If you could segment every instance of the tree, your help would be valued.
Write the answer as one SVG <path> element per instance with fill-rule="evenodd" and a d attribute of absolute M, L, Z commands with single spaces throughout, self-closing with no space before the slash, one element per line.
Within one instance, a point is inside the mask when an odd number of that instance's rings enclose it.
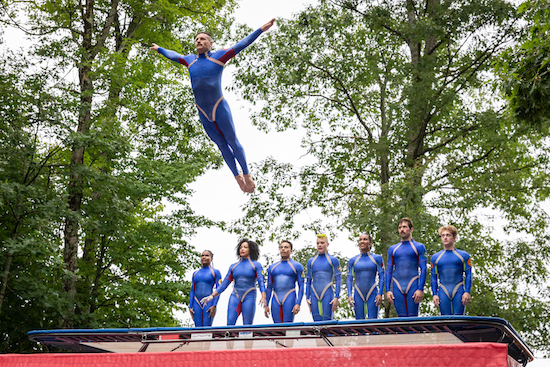
<path fill-rule="evenodd" d="M 98 191 L 86 193 L 87 182 L 95 175 L 99 180 L 119 167 L 110 165 L 121 162 L 133 150 L 126 142 L 133 142 L 139 150 L 156 154 L 154 144 L 152 149 L 142 147 L 150 138 L 142 134 L 153 134 L 162 131 L 173 110 L 165 114 L 155 115 L 158 109 L 167 107 L 155 99 L 165 93 L 154 73 L 155 62 L 148 61 L 144 53 L 147 49 L 135 49 L 142 42 L 147 44 L 153 34 L 166 41 L 175 39 L 171 32 L 182 28 L 192 16 L 201 21 L 210 21 L 218 19 L 208 13 L 217 8 L 224 6 L 224 2 L 164 3 L 121 2 L 117 0 L 104 3 L 89 0 L 85 3 L 71 4 L 49 1 L 29 4 L 28 13 L 33 15 L 30 19 L 31 30 L 37 34 L 54 36 L 42 40 L 36 51 L 38 55 L 51 59 L 62 67 L 75 67 L 78 74 L 78 88 L 72 90 L 69 84 L 64 86 L 75 95 L 71 105 L 73 109 L 70 117 L 77 127 L 66 136 L 67 143 L 71 148 L 67 187 L 69 212 L 65 219 L 64 232 L 64 257 L 67 273 L 63 289 L 76 301 L 78 254 L 80 243 L 81 216 L 89 194 L 92 201 L 104 195 Z M 170 185 L 178 184 L 179 191 L 186 178 L 192 179 L 202 172 L 212 160 L 212 152 L 208 143 L 204 149 L 188 149 L 159 157 L 158 161 L 173 162 L 166 183 Z M 191 151 L 199 167 L 178 179 L 173 177 L 176 169 Z M 86 255 L 97 250 L 93 232 L 88 232 L 83 244 L 84 254 L 83 261 L 90 261 Z M 190 139 L 196 136 L 194 128 L 183 140 Z M 145 167 L 145 172 L 134 173 L 156 173 L 149 167 Z M 150 88 L 143 88 L 151 83 Z M 68 325 L 72 323 L 69 316 Z"/>
<path fill-rule="evenodd" d="M 6 185 L 25 185 L 26 172 L 36 171 L 35 192 L 23 191 L 1 202 L 3 212 L 15 219 L 10 200 L 25 203 L 24 211 L 38 197 L 49 204 L 43 208 L 46 223 L 35 223 L 31 234 L 46 247 L 34 259 L 20 252 L 16 267 L 6 265 L 16 246 L 9 242 L 9 231 L 2 232 L 2 285 L 6 290 L 3 308 L 30 302 L 14 283 L 25 272 L 38 283 L 43 282 L 42 296 L 34 296 L 33 310 L 42 313 L 38 318 L 22 317 L 26 325 L 14 331 L 3 330 L 7 350 L 30 350 L 25 333 L 32 328 L 51 327 L 99 327 L 173 325 L 177 323 L 174 313 L 187 300 L 189 284 L 181 280 L 188 268 L 196 266 L 194 251 L 187 241 L 198 226 L 215 225 L 212 221 L 195 214 L 188 204 L 189 184 L 209 168 L 221 167 L 221 158 L 198 122 L 185 70 L 174 67 L 149 51 L 148 46 L 154 41 L 191 52 L 192 43 L 179 44 L 178 37 L 192 40 L 195 30 L 204 27 L 223 29 L 234 5 L 232 1 L 139 2 L 114 0 L 105 2 L 66 3 L 54 0 L 29 3 L 5 2 L 4 11 L 29 13 L 28 19 L 8 21 L 9 25 L 26 30 L 33 45 L 26 56 L 17 56 L 39 82 L 32 88 L 14 78 L 6 79 L 3 106 L 13 104 L 13 112 L 7 111 L 2 123 L 11 134 L 23 136 L 34 151 L 19 155 L 6 148 L 4 157 L 15 157 L 13 177 L 6 177 Z M 15 89 L 29 100 L 17 111 L 19 101 L 7 100 Z M 17 76 L 23 80 L 33 81 L 22 70 Z M 33 248 L 29 235 L 25 235 L 26 249 Z M 0 309 L 0 318 L 11 320 L 11 316 Z M 167 204 L 175 208 L 168 214 L 164 213 Z M 45 109 L 43 100 L 46 96 L 51 109 Z M 31 116 L 25 110 L 39 112 Z"/>
<path fill-rule="evenodd" d="M 550 113 L 547 102 L 550 95 L 550 79 L 548 69 L 550 46 L 547 41 L 550 31 L 549 21 L 550 17 L 550 10 L 547 3 L 543 1 L 532 0 L 523 2 L 518 10 L 523 16 L 526 21 L 524 33 L 520 43 L 509 49 L 497 64 L 497 70 L 502 82 L 503 91 L 508 100 L 511 110 L 516 118 L 529 124 L 537 130 L 547 130 L 547 123 Z"/>
<path fill-rule="evenodd" d="M 42 72 L 33 73 L 27 70 L 24 57 L 6 52 L 0 64 L 0 77 L 3 82 L 0 88 L 0 119 L 0 221 L 0 269 L 2 269 L 0 281 L 0 352 L 24 350 L 30 348 L 26 333 L 31 325 L 42 328 L 55 325 L 55 321 L 45 317 L 58 314 L 66 302 L 60 291 L 63 271 L 59 248 L 60 242 L 57 233 L 59 223 L 55 220 L 63 215 L 63 198 L 56 183 L 57 162 L 62 151 L 60 146 L 44 142 L 41 135 L 59 126 L 62 105 L 47 92 L 48 73 Z"/>
<path fill-rule="evenodd" d="M 414 238 L 425 243 L 430 255 L 440 247 L 436 229 L 442 224 L 456 224 L 462 241 L 458 244 L 472 255 L 476 272 L 476 291 L 470 313 L 501 316 L 505 308 L 510 319 L 519 319 L 523 312 L 513 306 L 520 300 L 534 306 L 541 318 L 531 320 L 538 326 L 513 323 L 534 345 L 543 348 L 534 330 L 548 331 L 547 293 L 543 285 L 549 276 L 544 266 L 549 251 L 545 241 L 548 217 L 539 205 L 548 195 L 548 158 L 544 134 L 534 134 L 528 125 L 518 123 L 507 115 L 492 88 L 495 80 L 491 66 L 503 50 L 518 38 L 516 10 L 512 4 L 504 1 L 468 1 L 459 3 L 448 1 L 351 1 L 327 0 L 296 15 L 291 21 L 279 21 L 279 31 L 266 34 L 262 57 L 241 61 L 236 87 L 247 100 L 262 104 L 252 119 L 261 128 L 283 130 L 301 126 L 307 132 L 303 144 L 314 163 L 298 167 L 268 159 L 258 167 L 258 195 L 251 197 L 240 232 L 257 234 L 277 233 L 284 237 L 296 230 L 293 219 L 305 209 L 318 208 L 330 219 L 333 228 L 346 228 L 353 234 L 371 232 L 380 252 L 385 255 L 389 246 L 399 240 L 395 232 L 397 220 L 404 216 L 412 217 L 415 224 Z M 516 231 L 528 237 L 517 242 L 494 237 L 482 211 L 486 207 L 503 214 L 507 223 L 502 235 Z M 528 275 L 536 273 L 541 286 L 526 291 Z M 502 276 L 504 269 L 518 276 L 511 279 Z M 314 222 L 306 230 L 322 225 Z M 519 253 L 517 243 L 524 243 Z M 521 256 L 521 269 L 516 263 Z"/>

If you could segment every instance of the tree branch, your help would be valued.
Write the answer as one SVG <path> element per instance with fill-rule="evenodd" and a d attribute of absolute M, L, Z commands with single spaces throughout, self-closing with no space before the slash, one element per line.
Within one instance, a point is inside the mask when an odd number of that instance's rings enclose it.
<path fill-rule="evenodd" d="M 348 101 L 350 102 L 352 111 L 358 119 L 361 124 L 367 132 L 369 137 L 369 141 L 373 139 L 373 135 L 371 130 L 366 124 L 363 120 L 349 92 L 345 86 L 342 80 L 331 73 L 330 71 L 312 63 L 311 61 L 308 61 L 308 64 L 314 68 L 323 72 L 328 75 L 328 76 L 339 84 L 347 97 Z"/>

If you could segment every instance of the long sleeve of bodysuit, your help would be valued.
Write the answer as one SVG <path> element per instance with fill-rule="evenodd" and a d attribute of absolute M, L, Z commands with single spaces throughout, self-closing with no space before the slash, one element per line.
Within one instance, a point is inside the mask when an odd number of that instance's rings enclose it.
<path fill-rule="evenodd" d="M 338 298 L 340 297 L 341 287 L 342 281 L 342 277 L 340 269 L 340 265 L 339 260 L 335 257 L 331 256 L 331 260 L 333 264 L 334 273 L 335 285 L 335 297 Z"/>
<path fill-rule="evenodd" d="M 297 275 L 298 287 L 298 296 L 296 302 L 297 305 L 300 305 L 302 301 L 304 294 L 304 278 L 305 276 L 303 266 L 299 263 L 296 262 Z"/>
<path fill-rule="evenodd" d="M 221 273 L 218 269 L 214 269 L 216 282 L 215 283 L 216 292 L 218 290 L 218 286 L 220 285 L 222 281 L 222 277 Z M 215 297 L 213 301 L 215 307 L 216 307 L 219 300 L 219 297 Z"/>
<path fill-rule="evenodd" d="M 347 290 L 348 296 L 352 296 L 353 294 L 354 271 L 354 265 L 357 258 L 357 256 L 356 256 L 352 258 L 351 258 L 348 263 L 348 270 L 346 286 Z"/>
<path fill-rule="evenodd" d="M 195 284 L 195 276 L 196 272 L 194 272 L 192 277 L 191 288 L 189 298 L 189 309 L 191 309 L 192 311 L 195 302 L 194 297 L 195 299 L 195 290 L 194 292 Z"/>
<path fill-rule="evenodd" d="M 384 264 L 382 256 L 378 255 L 377 259 L 378 269 L 378 274 L 379 286 L 378 293 L 379 295 L 383 295 L 384 291 L 385 275 Z"/>
<path fill-rule="evenodd" d="M 273 265 L 270 265 L 268 268 L 267 277 L 266 296 L 266 301 L 268 305 L 271 299 L 273 288 L 272 274 L 271 273 Z"/>
<path fill-rule="evenodd" d="M 312 272 L 311 265 L 312 259 L 309 259 L 307 262 L 307 272 L 306 287 L 305 291 L 306 295 L 306 300 L 311 300 L 311 296 L 312 278 Z"/>
<path fill-rule="evenodd" d="M 426 251 L 426 249 L 424 245 L 419 243 L 415 243 L 419 252 L 418 257 L 420 271 L 419 286 L 419 290 L 423 291 L 424 289 L 427 278 L 427 259 L 425 255 Z"/>
<path fill-rule="evenodd" d="M 260 292 L 265 293 L 266 291 L 263 272 L 263 269 L 260 263 L 256 261 L 254 261 L 255 269 L 256 273 L 256 277 L 260 291 Z"/>

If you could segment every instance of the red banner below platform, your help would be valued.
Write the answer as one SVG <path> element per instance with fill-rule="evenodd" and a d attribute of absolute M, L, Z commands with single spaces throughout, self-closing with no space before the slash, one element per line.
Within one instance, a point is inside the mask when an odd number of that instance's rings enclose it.
<path fill-rule="evenodd" d="M 506 344 L 486 343 L 466 343 L 464 344 L 396 346 L 331 347 L 306 349 L 298 348 L 247 350 L 151 353 L 108 353 L 86 354 L 73 353 L 61 354 L 34 354 L 18 355 L 14 354 L 0 355 L 0 366 L 21 367 L 63 367 L 74 366 L 97 367 L 204 367 L 209 366 L 232 367 L 313 367 L 320 366 L 395 367 L 441 367 L 445 366 L 462 367 L 504 367 L 516 365 L 515 361 L 508 357 Z"/>

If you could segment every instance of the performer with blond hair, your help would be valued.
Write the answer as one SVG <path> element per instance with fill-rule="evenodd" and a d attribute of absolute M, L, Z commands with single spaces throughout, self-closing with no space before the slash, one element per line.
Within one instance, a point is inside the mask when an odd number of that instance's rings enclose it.
<path fill-rule="evenodd" d="M 328 254 L 329 241 L 325 234 L 318 234 L 316 242 L 318 253 L 315 257 L 311 258 L 307 261 L 307 273 L 306 298 L 314 321 L 332 320 L 333 312 L 338 308 L 341 285 L 341 274 L 339 266 L 339 260 L 335 257 Z"/>
<path fill-rule="evenodd" d="M 441 315 L 464 315 L 466 307 L 470 302 L 471 297 L 472 277 L 472 268 L 470 255 L 466 252 L 462 250 L 456 249 L 455 244 L 458 232 L 455 226 L 449 225 L 440 228 L 439 232 L 444 248 L 431 257 L 431 287 L 435 306 L 439 308 Z"/>

